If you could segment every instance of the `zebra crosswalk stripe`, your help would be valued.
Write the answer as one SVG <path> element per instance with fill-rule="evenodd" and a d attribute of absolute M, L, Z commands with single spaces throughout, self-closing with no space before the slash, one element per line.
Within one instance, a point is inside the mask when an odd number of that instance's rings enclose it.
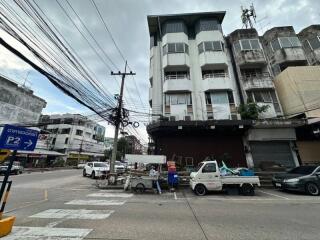
<path fill-rule="evenodd" d="M 88 219 L 93 220 L 102 219 L 106 219 L 115 211 L 111 210 L 97 210 L 77 209 L 49 209 L 31 216 L 29 217 L 34 218 L 44 218 L 65 219 Z"/>
<path fill-rule="evenodd" d="M 78 199 L 80 200 L 73 200 L 66 203 L 64 204 L 71 205 L 83 205 L 88 206 L 86 205 L 103 206 L 118 205 L 122 205 L 126 202 L 125 201 L 113 200 L 95 200 L 97 199 L 84 200 Z"/>
<path fill-rule="evenodd" d="M 40 227 L 13 227 L 12 231 L 9 235 L 2 238 L 0 239 L 3 240 L 34 240 L 36 239 L 41 240 L 45 240 L 49 239 L 54 240 L 81 240 L 87 236 L 92 230 L 92 229 L 67 228 L 60 228 Z"/>
<path fill-rule="evenodd" d="M 99 192 L 97 193 L 93 193 L 86 196 L 89 197 L 96 197 L 113 198 L 129 198 L 133 196 L 133 194 L 123 193 L 117 193 Z"/>

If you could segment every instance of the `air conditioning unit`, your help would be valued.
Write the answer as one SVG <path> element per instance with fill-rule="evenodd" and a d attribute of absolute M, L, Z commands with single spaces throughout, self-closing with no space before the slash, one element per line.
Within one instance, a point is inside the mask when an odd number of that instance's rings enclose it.
<path fill-rule="evenodd" d="M 191 116 L 185 116 L 184 119 L 186 121 L 191 121 Z"/>
<path fill-rule="evenodd" d="M 170 116 L 170 121 L 176 121 L 176 117 L 174 116 Z"/>

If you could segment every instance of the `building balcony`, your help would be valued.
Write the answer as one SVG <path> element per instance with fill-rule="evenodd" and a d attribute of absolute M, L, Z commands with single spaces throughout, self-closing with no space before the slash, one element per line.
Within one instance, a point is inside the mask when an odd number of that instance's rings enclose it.
<path fill-rule="evenodd" d="M 199 54 L 199 63 L 201 68 L 205 67 L 209 67 L 212 69 L 226 68 L 228 65 L 227 57 L 225 52 L 221 51 L 206 51 L 204 52 Z"/>
<path fill-rule="evenodd" d="M 305 63 L 307 62 L 306 57 L 304 51 L 301 47 L 297 47 L 293 48 L 282 48 L 274 52 L 272 56 L 270 58 L 272 64 L 279 64 L 289 62 L 297 62 Z"/>
<path fill-rule="evenodd" d="M 163 56 L 163 68 L 166 69 L 171 69 L 175 70 L 189 68 L 190 66 L 190 62 L 189 55 L 185 53 L 171 53 Z"/>
<path fill-rule="evenodd" d="M 242 81 L 244 90 L 265 89 L 273 89 L 274 87 L 274 85 L 270 76 L 268 73 L 261 73 L 263 74 L 259 74 L 242 76 Z"/>
<path fill-rule="evenodd" d="M 191 92 L 192 90 L 192 83 L 190 79 L 189 79 L 187 75 L 169 75 L 165 76 L 165 81 L 163 85 L 163 92 L 167 93 L 172 92 L 180 92 L 178 91 L 185 92 Z"/>
<path fill-rule="evenodd" d="M 236 59 L 237 65 L 239 65 L 241 67 L 260 67 L 266 64 L 267 64 L 267 62 L 263 52 L 261 49 L 257 50 L 243 50 L 236 53 Z"/>
<path fill-rule="evenodd" d="M 207 74 L 203 75 L 202 86 L 202 90 L 204 91 L 217 90 L 221 90 L 232 89 L 232 85 L 230 79 L 228 75 L 228 73 L 213 73 L 211 74 Z"/>

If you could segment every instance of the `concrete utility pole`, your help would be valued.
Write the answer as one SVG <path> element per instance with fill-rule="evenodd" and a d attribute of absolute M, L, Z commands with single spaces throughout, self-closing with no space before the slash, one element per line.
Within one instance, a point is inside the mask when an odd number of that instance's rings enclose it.
<path fill-rule="evenodd" d="M 117 152 L 117 145 L 118 139 L 119 129 L 122 119 L 122 108 L 123 96 L 123 92 L 125 76 L 128 75 L 134 75 L 136 74 L 131 71 L 128 73 L 126 72 L 127 64 L 127 60 L 125 64 L 125 69 L 123 73 L 120 72 L 116 73 L 111 72 L 111 75 L 118 75 L 122 76 L 122 78 L 120 90 L 120 94 L 118 98 L 118 104 L 116 116 L 115 127 L 114 140 L 112 153 L 112 157 L 110 163 L 110 173 L 113 174 L 115 173 L 115 163 Z"/>

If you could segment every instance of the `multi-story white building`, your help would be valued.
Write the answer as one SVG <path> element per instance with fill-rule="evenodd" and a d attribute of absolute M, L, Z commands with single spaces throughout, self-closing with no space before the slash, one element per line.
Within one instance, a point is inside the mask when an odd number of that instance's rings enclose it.
<path fill-rule="evenodd" d="M 50 134 L 50 147 L 54 150 L 68 155 L 68 159 L 77 159 L 86 160 L 97 157 L 103 157 L 105 148 L 104 140 L 105 134 L 105 128 L 102 126 L 91 120 L 86 117 L 79 114 L 58 114 L 54 115 L 45 115 L 41 117 L 41 123 L 45 124 L 45 128 Z"/>
<path fill-rule="evenodd" d="M 226 12 L 211 12 L 207 13 L 198 13 L 152 16 L 148 16 L 148 21 L 150 37 L 150 67 L 149 78 L 151 86 L 149 94 L 149 99 L 153 115 L 153 122 L 148 125 L 147 130 L 153 140 L 154 154 L 165 154 L 170 160 L 174 158 L 186 165 L 192 160 L 195 164 L 210 155 L 219 160 L 223 160 L 230 166 L 246 166 L 258 168 L 268 162 L 291 167 L 298 165 L 297 153 L 293 150 L 296 138 L 294 126 L 300 126 L 301 122 L 284 121 L 281 106 L 272 80 L 279 72 L 284 70 L 287 66 L 308 64 L 292 27 L 283 27 L 270 29 L 261 38 L 255 29 L 237 29 L 225 38 L 221 25 Z M 239 105 L 254 102 L 261 106 L 268 105 L 267 111 L 259 114 L 260 121 L 254 121 L 241 119 L 238 110 Z M 274 48 L 278 42 L 279 49 Z"/>
<path fill-rule="evenodd" d="M 186 14 L 158 16 L 149 16 L 148 20 L 150 35 L 150 81 L 151 85 L 150 92 L 150 104 L 153 114 L 159 114 L 175 120 L 237 119 L 237 115 L 235 107 L 239 105 L 239 95 L 237 89 L 229 51 L 222 31 L 221 24 L 226 12 L 214 12 L 212 13 Z"/>
<path fill-rule="evenodd" d="M 0 123 L 3 124 L 26 123 L 33 124 L 37 124 L 42 111 L 42 109 L 46 107 L 46 101 L 39 97 L 34 95 L 32 90 L 23 86 L 21 86 L 13 80 L 11 80 L 4 76 L 0 75 Z"/>

